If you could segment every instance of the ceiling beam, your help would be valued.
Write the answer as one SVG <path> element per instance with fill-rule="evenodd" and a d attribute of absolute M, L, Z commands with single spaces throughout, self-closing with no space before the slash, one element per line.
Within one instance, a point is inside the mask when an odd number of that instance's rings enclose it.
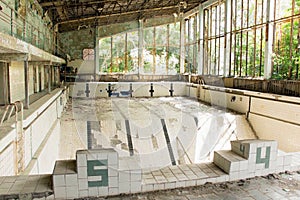
<path fill-rule="evenodd" d="M 127 11 L 120 13 L 121 12 L 116 13 L 112 12 L 104 12 L 100 15 L 97 16 L 93 15 L 89 15 L 83 16 L 80 18 L 67 20 L 59 22 L 57 23 L 59 24 L 63 24 L 75 22 L 80 22 L 88 20 L 97 19 L 106 17 L 110 17 L 124 15 L 139 13 L 144 12 L 150 12 L 164 10 L 168 10 L 176 8 L 177 10 L 178 6 L 177 4 L 175 5 L 173 5 L 162 7 L 147 8 L 136 10 Z M 194 4 L 189 4 L 190 9 L 194 8 L 196 6 L 200 4 L 198 3 L 192 3 Z"/>

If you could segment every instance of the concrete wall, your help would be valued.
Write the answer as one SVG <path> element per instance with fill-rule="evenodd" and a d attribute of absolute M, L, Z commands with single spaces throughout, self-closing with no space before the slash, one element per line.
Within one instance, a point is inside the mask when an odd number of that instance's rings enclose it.
<path fill-rule="evenodd" d="M 59 138 L 60 126 L 59 122 L 57 122 L 60 117 L 67 100 L 68 93 L 66 92 L 62 93 L 59 93 L 50 98 L 40 109 L 41 110 L 36 110 L 36 115 L 34 114 L 28 117 L 24 122 L 25 134 L 24 132 L 25 140 L 25 164 L 28 168 L 27 173 L 35 172 L 33 173 L 42 172 L 40 171 L 50 173 L 54 166 L 54 162 L 58 157 L 58 148 L 54 147 L 59 145 Z M 42 162 L 40 161 L 47 158 L 47 162 Z"/>
<path fill-rule="evenodd" d="M 12 61 L 10 66 L 9 68 L 9 72 L 10 88 L 11 102 L 15 102 L 16 101 L 25 99 L 25 88 L 24 69 L 24 62 L 18 62 Z"/>
<path fill-rule="evenodd" d="M 277 96 L 265 93 L 249 92 L 251 91 L 220 88 L 212 86 L 199 87 L 200 93 L 199 100 L 203 101 L 210 104 L 230 109 L 245 114 L 259 139 L 277 140 L 280 149 L 287 152 L 300 151 L 300 124 L 299 120 L 300 114 L 300 102 L 298 98 L 283 96 Z"/>
<path fill-rule="evenodd" d="M 35 161 L 35 162 L 30 173 L 31 174 L 52 174 L 55 163 L 59 156 L 59 146 L 60 128 L 60 121 L 56 120 L 48 133 L 47 142 L 44 143 L 42 149 L 39 153 L 38 151 L 39 155 Z"/>
<path fill-rule="evenodd" d="M 76 59 L 74 60 L 69 62 L 68 64 L 69 66 L 73 66 L 75 70 L 76 67 L 78 71 L 78 74 L 86 74 L 86 73 L 90 74 L 94 74 L 94 62 L 95 61 L 91 60 Z"/>
<path fill-rule="evenodd" d="M 276 101 L 272 101 L 264 99 L 258 98 L 251 98 L 251 111 L 249 116 L 249 120 L 253 126 L 256 131 L 259 138 L 264 139 L 272 139 L 280 141 L 279 144 L 279 148 L 288 151 L 293 151 L 296 149 L 300 150 L 300 124 L 299 120 L 300 114 L 300 108 L 299 104 L 284 102 Z"/>
<path fill-rule="evenodd" d="M 95 41 L 95 29 L 88 28 L 84 28 L 79 30 L 73 31 L 60 33 L 59 35 L 60 41 L 60 45 L 66 52 L 68 54 L 71 56 L 71 59 L 83 59 L 82 53 L 83 49 L 89 48 L 94 49 Z"/>
<path fill-rule="evenodd" d="M 108 97 L 108 86 L 110 83 L 113 94 L 112 96 L 116 96 L 117 93 L 120 97 L 127 96 L 122 94 L 123 91 L 128 92 L 130 88 L 130 82 L 94 82 L 84 83 L 78 82 L 71 86 L 70 87 L 70 97 L 86 97 L 87 86 L 89 90 L 89 97 L 93 98 L 96 97 Z M 171 84 L 173 84 L 173 96 L 187 96 L 187 90 L 186 83 L 182 82 L 153 82 L 153 97 L 171 96 L 170 95 Z M 132 96 L 135 97 L 150 97 L 151 95 L 149 91 L 151 87 L 151 82 L 132 82 L 132 91 L 133 89 Z"/>
<path fill-rule="evenodd" d="M 10 65 L 9 70 L 10 88 L 11 102 L 14 102 L 20 100 L 24 100 L 25 98 L 25 87 L 24 66 L 24 62 L 20 62 L 12 61 Z M 37 65 L 38 71 L 36 78 L 37 80 L 37 87 L 39 90 L 39 81 L 41 81 L 41 88 L 38 92 L 43 90 L 46 88 L 47 84 L 45 77 L 45 67 L 42 65 Z M 35 94 L 34 93 L 34 83 L 35 85 L 34 78 L 34 64 L 29 64 L 29 95 Z M 41 78 L 39 78 L 39 77 L 39 71 L 41 76 Z"/>

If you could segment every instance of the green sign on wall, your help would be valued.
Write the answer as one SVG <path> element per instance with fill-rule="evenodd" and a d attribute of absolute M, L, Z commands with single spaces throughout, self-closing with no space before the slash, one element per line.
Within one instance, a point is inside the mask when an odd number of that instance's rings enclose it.
<path fill-rule="evenodd" d="M 88 181 L 88 187 L 99 187 L 108 186 L 108 161 L 106 160 L 88 160 L 87 163 L 87 176 L 89 177 L 93 176 L 97 176 L 99 177 L 99 181 Z M 100 178 L 101 176 L 101 180 Z"/>

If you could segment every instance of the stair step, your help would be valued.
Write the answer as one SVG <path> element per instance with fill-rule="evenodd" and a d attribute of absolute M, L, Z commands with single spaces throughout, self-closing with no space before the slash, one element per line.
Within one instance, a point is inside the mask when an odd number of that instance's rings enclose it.
<path fill-rule="evenodd" d="M 247 170 L 248 166 L 248 160 L 233 152 L 229 150 L 221 150 L 219 151 L 215 151 L 214 154 L 214 158 L 213 162 L 220 168 L 224 171 L 229 174 L 233 172 L 244 171 L 242 170 Z"/>

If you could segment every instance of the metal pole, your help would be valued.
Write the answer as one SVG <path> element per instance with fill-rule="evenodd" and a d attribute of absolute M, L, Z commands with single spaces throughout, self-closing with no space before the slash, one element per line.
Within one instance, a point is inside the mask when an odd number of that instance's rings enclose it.
<path fill-rule="evenodd" d="M 51 73 L 51 67 L 52 66 L 48 65 L 48 71 L 47 69 L 48 75 L 48 93 L 52 92 L 51 91 L 51 81 L 52 83 L 51 78 L 52 80 Z"/>
<path fill-rule="evenodd" d="M 28 55 L 24 61 L 24 70 L 25 86 L 25 101 L 24 108 L 27 109 L 29 108 L 30 101 L 29 98 L 29 72 L 28 59 Z"/>

